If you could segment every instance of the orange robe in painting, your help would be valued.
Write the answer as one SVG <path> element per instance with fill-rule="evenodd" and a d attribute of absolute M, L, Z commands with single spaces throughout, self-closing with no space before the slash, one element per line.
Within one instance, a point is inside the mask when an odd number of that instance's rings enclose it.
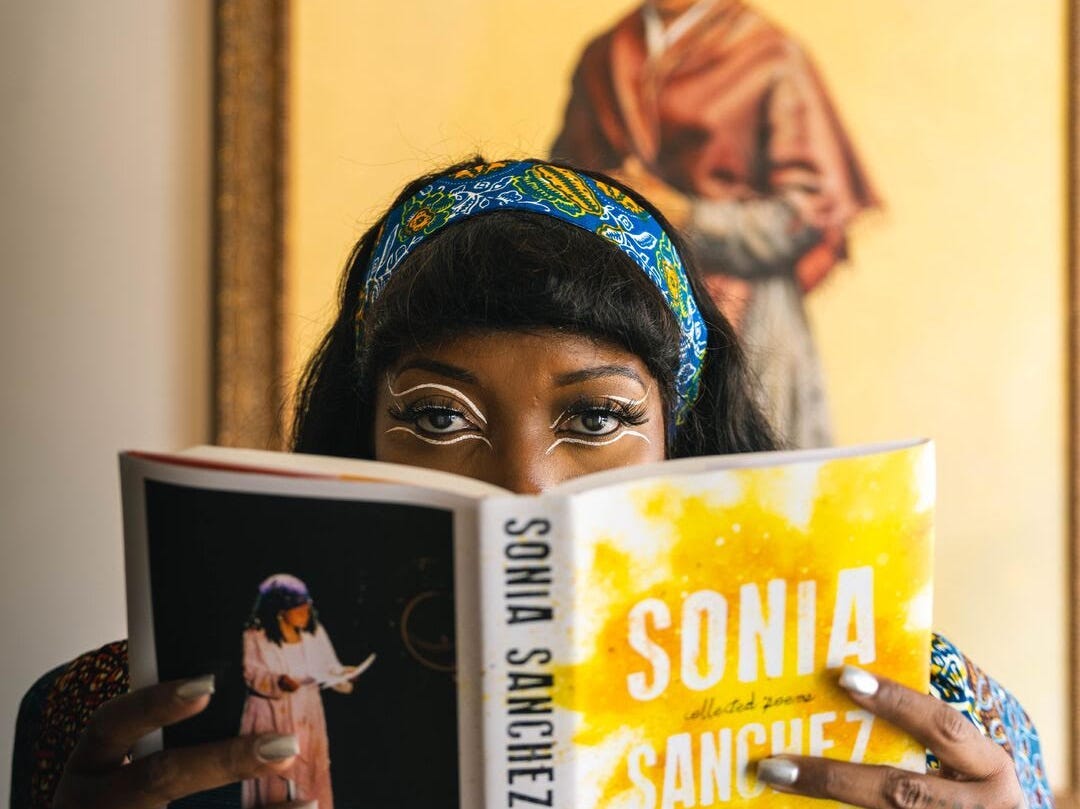
<path fill-rule="evenodd" d="M 643 9 L 638 8 L 588 45 L 575 72 L 563 127 L 552 148 L 552 156 L 593 170 L 617 170 L 631 157 L 692 200 L 692 213 L 687 233 L 712 295 L 740 331 L 766 391 L 772 418 L 792 446 L 822 445 L 831 441 L 820 370 L 800 297 L 821 282 L 846 253 L 845 228 L 854 216 L 878 202 L 817 72 L 799 47 L 781 30 L 739 0 L 714 0 L 701 18 L 665 49 L 650 55 Z"/>

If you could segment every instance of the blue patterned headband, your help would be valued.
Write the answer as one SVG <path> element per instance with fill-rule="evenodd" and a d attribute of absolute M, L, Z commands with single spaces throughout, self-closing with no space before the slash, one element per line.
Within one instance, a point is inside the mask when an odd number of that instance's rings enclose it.
<path fill-rule="evenodd" d="M 483 213 L 504 210 L 514 210 L 544 214 L 579 227 L 609 240 L 636 263 L 659 289 L 680 324 L 680 365 L 676 378 L 676 423 L 681 423 L 697 398 L 708 333 L 691 291 L 681 259 L 657 220 L 633 199 L 612 185 L 558 166 L 528 161 L 492 163 L 473 167 L 437 179 L 390 212 L 373 251 L 359 305 L 357 330 L 359 340 L 366 308 L 378 297 L 394 270 L 425 239 L 449 225 Z"/>

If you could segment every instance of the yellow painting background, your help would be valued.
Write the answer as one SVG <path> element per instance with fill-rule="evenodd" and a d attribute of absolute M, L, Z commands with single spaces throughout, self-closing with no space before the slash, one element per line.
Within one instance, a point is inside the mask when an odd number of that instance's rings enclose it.
<path fill-rule="evenodd" d="M 1065 0 L 954 0 L 949 1 L 756 0 L 756 6 L 794 34 L 812 54 L 887 208 L 858 221 L 851 231 L 852 261 L 808 300 L 840 443 L 926 435 L 938 441 L 939 491 L 935 626 L 1018 694 L 1039 725 L 1052 784 L 1064 784 L 1066 755 L 1065 568 Z M 543 154 L 558 128 L 570 72 L 585 41 L 631 8 L 626 0 L 491 0 L 464 2 L 355 3 L 348 0 L 301 0 L 292 3 L 286 322 L 290 382 L 331 314 L 338 273 L 351 245 L 410 177 L 481 149 L 488 156 Z"/>

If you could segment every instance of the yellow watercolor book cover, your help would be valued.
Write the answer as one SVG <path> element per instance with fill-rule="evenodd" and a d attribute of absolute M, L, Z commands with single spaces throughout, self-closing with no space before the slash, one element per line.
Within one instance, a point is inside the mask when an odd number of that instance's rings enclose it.
<path fill-rule="evenodd" d="M 835 685 L 839 667 L 850 663 L 884 674 L 924 693 L 928 686 L 931 607 L 934 481 L 933 446 L 926 442 L 874 454 L 809 461 L 786 462 L 780 465 L 701 472 L 620 483 L 572 495 L 554 532 L 554 621 L 565 647 L 555 652 L 549 680 L 557 730 L 573 744 L 554 747 L 553 795 L 573 798 L 569 805 L 599 809 L 674 809 L 713 806 L 822 806 L 821 802 L 775 792 L 754 779 L 754 762 L 781 751 L 922 769 L 926 752 L 909 737 L 860 709 Z"/>

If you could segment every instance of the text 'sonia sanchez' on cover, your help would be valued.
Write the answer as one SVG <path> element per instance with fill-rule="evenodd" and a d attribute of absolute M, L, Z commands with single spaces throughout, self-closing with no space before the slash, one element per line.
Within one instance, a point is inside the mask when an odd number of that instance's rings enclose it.
<path fill-rule="evenodd" d="M 488 756 L 487 785 L 490 805 L 590 806 L 599 809 L 672 809 L 696 806 L 822 806 L 822 802 L 776 792 L 754 779 L 754 762 L 769 755 L 791 753 L 924 769 L 926 751 L 909 737 L 855 705 L 835 682 L 844 663 L 867 667 L 925 693 L 929 678 L 934 480 L 932 445 L 920 444 L 887 454 L 671 477 L 580 492 L 553 515 L 497 503 L 485 515 L 485 530 L 503 531 L 501 580 L 485 582 L 485 592 L 501 593 L 499 609 L 485 611 L 485 656 L 498 660 L 489 684 L 502 683 L 502 693 L 485 691 Z"/>

